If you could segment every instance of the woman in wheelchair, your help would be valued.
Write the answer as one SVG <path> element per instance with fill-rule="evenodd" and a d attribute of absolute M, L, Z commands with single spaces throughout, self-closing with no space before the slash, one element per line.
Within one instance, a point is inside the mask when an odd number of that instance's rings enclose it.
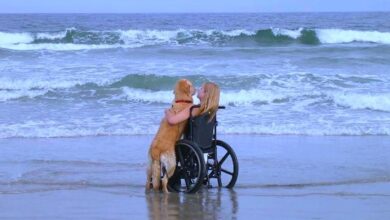
<path fill-rule="evenodd" d="M 206 82 L 198 91 L 197 96 L 200 101 L 199 105 L 190 106 L 176 114 L 173 113 L 168 110 L 165 111 L 165 116 L 169 124 L 176 124 L 188 120 L 187 128 L 183 138 L 176 143 L 176 155 L 177 161 L 175 173 L 169 180 L 168 187 L 170 191 L 193 193 L 198 191 L 203 184 L 212 187 L 212 181 L 215 181 L 219 187 L 224 187 L 231 188 L 235 185 L 238 175 L 238 162 L 234 150 L 226 143 L 217 139 L 216 126 L 217 128 L 216 112 L 221 108 L 225 108 L 219 106 L 220 90 L 218 85 L 211 82 Z"/>
<path fill-rule="evenodd" d="M 197 92 L 197 97 L 200 102 L 200 107 L 195 109 L 191 106 L 187 108 L 175 115 L 167 109 L 165 113 L 166 118 L 169 124 L 177 124 L 186 120 L 190 118 L 190 112 L 193 116 L 197 116 L 207 112 L 212 120 L 215 116 L 219 106 L 220 90 L 217 84 L 210 82 L 208 82 L 203 84 L 201 88 Z M 192 107 L 193 111 L 191 112 L 190 111 Z"/>

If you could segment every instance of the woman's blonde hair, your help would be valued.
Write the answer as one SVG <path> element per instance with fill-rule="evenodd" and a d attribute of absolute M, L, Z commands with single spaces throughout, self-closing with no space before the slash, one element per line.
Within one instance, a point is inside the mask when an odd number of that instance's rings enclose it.
<path fill-rule="evenodd" d="M 207 82 L 203 84 L 204 94 L 205 92 L 205 97 L 203 98 L 203 102 L 200 103 L 200 108 L 199 110 L 200 114 L 206 113 L 207 111 L 210 115 L 210 117 L 209 121 L 211 121 L 215 116 L 219 106 L 220 93 L 220 89 L 218 85 L 212 82 Z"/>

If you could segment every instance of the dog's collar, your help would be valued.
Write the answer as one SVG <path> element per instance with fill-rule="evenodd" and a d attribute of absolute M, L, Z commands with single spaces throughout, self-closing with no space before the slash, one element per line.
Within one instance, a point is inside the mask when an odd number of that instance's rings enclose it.
<path fill-rule="evenodd" d="M 175 103 L 191 103 L 192 105 L 193 101 L 189 100 L 176 100 Z"/>

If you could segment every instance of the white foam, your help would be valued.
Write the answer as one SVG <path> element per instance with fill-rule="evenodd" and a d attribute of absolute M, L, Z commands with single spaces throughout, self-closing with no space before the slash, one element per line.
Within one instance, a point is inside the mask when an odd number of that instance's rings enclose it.
<path fill-rule="evenodd" d="M 390 32 L 368 31 L 353 30 L 335 29 L 315 29 L 316 34 L 320 42 L 326 44 L 350 43 L 353 42 L 366 42 L 386 44 L 390 44 Z M 279 35 L 288 36 L 294 39 L 298 39 L 302 35 L 303 27 L 295 30 L 276 28 L 272 28 L 272 31 L 275 36 Z"/>
<path fill-rule="evenodd" d="M 275 36 L 283 35 L 284 36 L 288 36 L 294 39 L 296 39 L 301 36 L 301 31 L 304 29 L 300 28 L 296 30 L 293 30 L 277 28 L 272 28 L 272 31 Z"/>
<path fill-rule="evenodd" d="M 77 29 L 73 27 L 72 28 L 68 28 L 64 31 L 57 32 L 45 33 L 37 33 L 36 35 L 36 39 L 51 39 L 49 40 L 61 39 L 65 37 L 68 31 L 73 31 Z"/>
<path fill-rule="evenodd" d="M 196 33 L 202 33 L 207 36 L 211 36 L 216 34 L 220 34 L 234 37 L 242 34 L 249 35 L 255 35 L 256 32 L 243 29 L 239 29 L 226 31 L 213 29 L 205 30 L 190 29 L 186 30 L 182 29 L 172 30 L 168 31 L 162 30 L 134 30 L 118 31 L 121 33 L 121 37 L 125 42 L 132 43 L 138 42 L 139 43 L 147 43 L 176 42 L 178 35 L 182 34 L 191 38 Z M 372 42 L 377 43 L 390 44 L 390 32 L 368 31 L 353 30 L 333 29 L 314 29 L 321 43 L 331 44 L 338 43 L 365 42 Z M 302 34 L 303 28 L 296 29 L 270 28 L 275 36 L 288 36 L 294 39 L 299 38 Z"/>
<path fill-rule="evenodd" d="M 287 98 L 287 96 L 283 94 L 279 94 L 272 91 L 267 90 L 253 89 L 249 89 L 251 90 L 246 90 L 226 91 L 221 93 L 221 99 L 220 101 L 221 105 L 226 105 L 249 106 L 254 104 L 255 103 L 263 102 L 268 103 L 273 102 L 273 101 L 282 99 Z"/>
<path fill-rule="evenodd" d="M 118 44 L 110 45 L 106 44 L 98 45 L 82 44 L 60 43 L 56 44 L 52 43 L 43 43 L 41 44 L 20 44 L 4 45 L 0 45 L 0 47 L 7 49 L 18 50 L 45 50 L 62 51 L 66 51 L 87 50 L 102 49 L 121 48 L 132 48 L 141 46 L 143 45 L 124 45 Z"/>
<path fill-rule="evenodd" d="M 196 35 L 201 34 L 206 37 L 208 36 L 223 35 L 227 36 L 234 37 L 238 36 L 242 34 L 249 35 L 253 35 L 257 33 L 243 29 L 231 30 L 227 31 L 211 29 L 207 30 L 190 29 L 184 30 L 186 29 L 178 29 L 176 30 L 125 30 L 127 31 L 120 30 L 119 32 L 121 35 L 121 39 L 127 44 L 141 43 L 145 45 L 150 45 L 162 43 L 170 43 L 177 44 L 177 41 L 181 38 L 191 38 Z M 197 43 L 204 43 L 204 41 L 197 39 Z"/>
<path fill-rule="evenodd" d="M 64 122 L 49 120 L 37 121 L 31 120 L 13 124 L 0 124 L 0 138 L 12 138 L 16 137 L 29 138 L 45 138 L 68 137 L 93 136 L 131 135 L 151 135 L 155 134 L 158 128 L 158 123 L 154 124 L 124 123 L 122 116 L 121 119 L 116 123 L 113 120 L 98 122 L 88 119 L 79 120 L 77 123 L 73 122 Z M 310 124 L 277 122 L 273 123 L 253 123 L 227 124 L 223 121 L 223 117 L 219 117 L 218 134 L 236 134 L 245 135 L 249 134 L 260 135 L 299 135 L 322 136 L 326 135 L 347 136 L 378 135 L 390 135 L 390 128 L 386 125 L 375 127 L 337 125 L 329 124 L 321 124 L 321 126 L 314 126 Z M 112 126 L 114 123 L 119 126 Z"/>
<path fill-rule="evenodd" d="M 143 45 L 148 44 L 146 45 L 168 42 L 175 40 L 176 40 L 177 36 L 179 32 L 184 31 L 182 30 L 175 30 L 171 31 L 157 30 L 125 30 L 127 31 L 120 30 L 119 32 L 122 40 L 127 44 L 134 45 L 134 44 Z"/>
<path fill-rule="evenodd" d="M 283 94 L 278 94 L 272 91 L 255 89 L 249 90 L 242 90 L 230 91 L 222 92 L 221 96 L 220 105 L 231 105 L 250 106 L 256 103 L 263 102 L 268 103 L 289 97 Z M 147 90 L 124 87 L 122 88 L 126 98 L 129 100 L 141 102 L 162 103 L 172 103 L 173 97 L 174 97 L 172 91 L 155 91 Z"/>
<path fill-rule="evenodd" d="M 376 128 L 370 128 L 355 126 L 348 126 L 338 127 L 329 125 L 318 127 L 296 123 L 287 124 L 283 123 L 263 124 L 245 124 L 226 126 L 221 122 L 218 128 L 218 132 L 225 134 L 244 134 L 267 135 L 298 135 L 321 136 L 354 136 L 377 135 L 390 135 L 390 128 L 385 126 L 381 126 Z"/>
<path fill-rule="evenodd" d="M 255 35 L 256 33 L 257 32 L 250 31 L 243 29 L 238 29 L 238 30 L 222 31 L 219 33 L 223 33 L 221 34 L 234 37 L 242 35 Z"/>
<path fill-rule="evenodd" d="M 36 35 L 36 39 L 51 39 L 49 40 L 61 39 L 65 37 L 67 32 L 68 31 L 62 31 L 64 32 L 52 33 L 39 33 Z"/>
<path fill-rule="evenodd" d="M 2 47 L 2 45 L 9 45 L 23 43 L 29 43 L 33 41 L 35 39 L 30 34 L 26 33 L 14 33 L 0 32 L 0 47 Z"/>
<path fill-rule="evenodd" d="M 372 94 L 366 93 L 368 94 L 348 93 L 333 93 L 331 95 L 336 104 L 354 109 L 368 109 L 384 111 L 389 111 L 390 113 L 390 93 L 384 94 Z"/>
<path fill-rule="evenodd" d="M 38 96 L 43 95 L 48 91 L 46 90 L 20 90 L 12 91 L 4 90 L 0 90 L 0 102 L 16 99 L 25 97 L 29 98 L 33 98 Z"/>
<path fill-rule="evenodd" d="M 331 44 L 340 43 L 362 42 L 370 42 L 375 43 L 390 44 L 390 32 L 368 31 L 349 30 L 337 29 L 317 29 L 316 32 L 317 36 L 319 39 L 321 43 Z"/>
<path fill-rule="evenodd" d="M 25 97 L 30 98 L 34 98 L 46 94 L 49 90 L 56 89 L 64 89 L 71 88 L 77 85 L 85 84 L 86 81 L 76 80 L 47 79 L 12 79 L 4 77 L 0 77 L 0 101 L 6 101 Z M 104 85 L 110 82 L 110 80 L 103 80 L 96 84 L 100 85 Z"/>
<path fill-rule="evenodd" d="M 207 30 L 189 29 L 165 30 L 139 30 L 135 29 L 112 31 L 104 31 L 107 32 L 115 32 L 120 35 L 120 39 L 125 43 L 109 44 L 91 44 L 53 43 L 31 43 L 36 39 L 49 39 L 51 40 L 64 38 L 68 30 L 75 30 L 73 27 L 61 32 L 49 33 L 39 33 L 35 34 L 27 33 L 16 33 L 0 32 L 0 48 L 15 50 L 49 50 L 60 51 L 83 50 L 108 49 L 115 48 L 131 48 L 140 47 L 148 45 L 168 44 L 177 45 L 180 40 L 188 38 L 192 40 L 188 44 L 198 43 L 197 44 L 211 43 L 209 40 L 213 41 L 222 36 L 236 37 L 242 35 L 254 36 L 256 32 L 243 29 L 227 30 L 229 31 L 211 29 Z M 386 44 L 390 44 L 390 32 L 369 31 L 334 29 L 313 29 L 321 43 L 328 44 L 333 44 L 357 42 L 366 42 Z M 294 39 L 299 38 L 302 34 L 303 28 L 295 29 L 272 28 L 271 30 L 275 36 L 288 36 Z"/>
<path fill-rule="evenodd" d="M 157 130 L 157 125 L 151 126 L 141 127 L 134 125 L 130 125 L 126 127 L 122 128 L 104 128 L 104 126 L 96 127 L 72 127 L 72 125 L 63 125 L 63 123 L 59 124 L 58 122 L 50 121 L 28 121 L 18 124 L 0 124 L 0 138 L 12 138 L 16 137 L 29 138 L 46 138 L 69 137 L 94 136 L 123 135 L 147 135 L 154 134 Z"/>
<path fill-rule="evenodd" d="M 4 77 L 0 77 L 0 89 L 7 90 L 19 90 L 40 89 L 56 89 L 69 88 L 74 86 L 78 84 L 82 84 L 82 82 L 77 80 L 70 80 L 66 81 L 62 80 L 55 80 L 33 79 L 12 79 Z"/>
<path fill-rule="evenodd" d="M 122 89 L 125 96 L 127 100 L 142 102 L 161 103 L 172 103 L 174 96 L 172 91 L 155 91 L 140 89 L 136 89 L 127 87 L 123 87 Z"/>

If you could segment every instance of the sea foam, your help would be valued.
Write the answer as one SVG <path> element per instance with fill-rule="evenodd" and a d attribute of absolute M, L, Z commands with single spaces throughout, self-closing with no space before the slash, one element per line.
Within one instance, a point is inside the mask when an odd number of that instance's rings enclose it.
<path fill-rule="evenodd" d="M 390 93 L 375 94 L 365 93 L 367 94 L 351 93 L 334 93 L 333 92 L 332 97 L 336 103 L 342 106 L 354 109 L 369 109 L 374 110 L 385 111 L 390 112 Z"/>

